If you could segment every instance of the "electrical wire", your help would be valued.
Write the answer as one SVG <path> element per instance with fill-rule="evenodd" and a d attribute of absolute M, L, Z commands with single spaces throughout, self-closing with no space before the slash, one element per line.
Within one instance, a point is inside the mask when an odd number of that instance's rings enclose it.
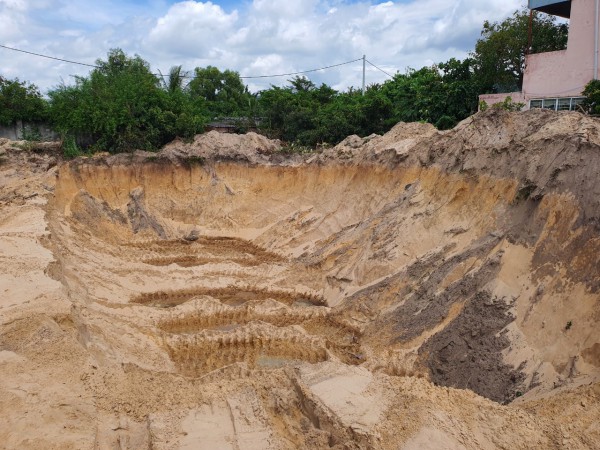
<path fill-rule="evenodd" d="M 584 85 L 580 86 L 579 86 L 568 89 L 558 92 L 553 92 L 551 97 L 555 97 L 575 91 L 580 91 L 586 86 Z M 540 98 L 544 97 L 549 98 L 549 95 L 546 93 L 541 93 L 541 94 L 522 91 L 524 95 L 526 95 L 530 97 L 540 97 Z"/>
<path fill-rule="evenodd" d="M 354 60 L 332 65 L 326 66 L 319 68 L 301 71 L 280 74 L 264 75 L 240 76 L 241 79 L 251 79 L 270 78 L 288 76 L 298 75 L 320 71 L 345 65 L 360 61 L 363 58 L 359 58 Z M 99 66 L 70 60 L 46 55 L 15 48 L 0 44 L 0 47 L 6 49 L 27 54 L 77 65 L 85 66 L 95 68 L 100 68 Z M 188 78 L 192 79 L 196 76 L 184 76 L 181 78 Z M 163 77 L 162 73 L 154 74 L 154 75 Z"/>
<path fill-rule="evenodd" d="M 362 60 L 362 57 L 354 60 L 332 65 L 327 66 L 319 68 L 302 71 L 288 73 L 271 75 L 249 76 L 240 76 L 240 78 L 245 79 L 267 78 L 287 76 L 297 75 L 309 73 L 341 66 L 357 62 Z"/>
<path fill-rule="evenodd" d="M 15 48 L 0 44 L 0 47 L 3 48 L 14 51 L 32 55 L 44 58 L 55 60 L 72 64 L 80 65 L 95 68 L 99 68 L 99 66 L 75 61 L 59 58 L 32 52 Z"/>
<path fill-rule="evenodd" d="M 369 61 L 370 60 L 366 60 L 366 62 L 378 70 L 385 74 L 389 77 L 393 79 L 394 77 L 394 76 L 385 71 Z"/>

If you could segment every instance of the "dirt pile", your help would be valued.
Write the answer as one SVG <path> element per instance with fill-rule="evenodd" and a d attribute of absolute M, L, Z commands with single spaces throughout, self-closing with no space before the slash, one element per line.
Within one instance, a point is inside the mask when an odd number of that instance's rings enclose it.
<path fill-rule="evenodd" d="M 36 154 L 3 141 L 0 169 L 0 246 L 3 267 L 0 334 L 1 400 L 0 440 L 8 448 L 157 448 L 161 449 L 430 448 L 592 448 L 600 446 L 600 181 L 600 123 L 577 113 L 488 111 L 442 133 L 425 124 L 399 124 L 385 136 L 350 137 L 335 147 L 314 155 L 283 155 L 279 143 L 251 133 L 245 136 L 206 134 L 189 143 L 174 142 L 160 152 L 85 158 L 59 164 L 53 154 Z"/>

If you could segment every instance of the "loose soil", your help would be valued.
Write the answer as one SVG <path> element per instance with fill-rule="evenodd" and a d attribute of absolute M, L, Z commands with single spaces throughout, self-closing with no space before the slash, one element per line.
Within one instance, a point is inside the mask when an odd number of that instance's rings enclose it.
<path fill-rule="evenodd" d="M 175 141 L 156 154 L 142 152 L 62 161 L 51 143 L 30 147 L 0 139 L 0 407 L 0 447 L 26 449 L 316 449 L 393 449 L 600 448 L 600 122 L 580 114 L 543 111 L 512 113 L 494 110 L 481 113 L 442 133 L 428 125 L 400 123 L 384 136 L 350 137 L 336 147 L 311 155 L 283 155 L 280 143 L 252 133 L 242 135 L 204 134 L 189 143 Z"/>

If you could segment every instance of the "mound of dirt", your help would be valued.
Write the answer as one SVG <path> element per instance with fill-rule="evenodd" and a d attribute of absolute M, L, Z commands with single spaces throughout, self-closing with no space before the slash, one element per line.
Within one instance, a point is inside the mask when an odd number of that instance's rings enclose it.
<path fill-rule="evenodd" d="M 0 258 L 2 265 L 0 311 L 0 439 L 7 448 L 390 449 L 600 448 L 600 181 L 600 122 L 580 114 L 543 111 L 509 113 L 490 109 L 443 133 L 426 124 L 399 124 L 384 136 L 349 137 L 337 146 L 312 155 L 286 155 L 280 143 L 255 134 L 227 135 L 210 132 L 189 143 L 174 141 L 158 153 L 88 157 L 60 164 L 51 152 L 30 152 L 3 140 L 0 147 Z"/>
<path fill-rule="evenodd" d="M 181 141 L 176 141 L 167 145 L 158 155 L 173 160 L 189 158 L 214 159 L 224 160 L 245 161 L 255 163 L 263 163 L 269 160 L 263 155 L 270 155 L 282 149 L 279 140 L 271 140 L 259 134 L 252 132 L 243 135 L 222 133 L 215 131 L 210 132 L 196 136 L 192 143 L 185 143 Z"/>

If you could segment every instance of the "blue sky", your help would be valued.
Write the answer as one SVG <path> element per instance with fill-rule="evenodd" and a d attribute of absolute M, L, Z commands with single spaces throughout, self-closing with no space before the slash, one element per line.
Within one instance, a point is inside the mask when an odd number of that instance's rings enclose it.
<path fill-rule="evenodd" d="M 238 71 L 243 76 L 277 74 L 312 69 L 356 59 L 366 53 L 367 59 L 388 73 L 403 72 L 409 67 L 416 68 L 447 60 L 451 57 L 464 58 L 473 48 L 484 20 L 501 20 L 526 3 L 522 0 L 408 0 L 390 1 L 342 0 L 226 0 L 213 2 L 160 0 L 80 0 L 0 0 L 0 44 L 67 59 L 90 63 L 105 56 L 110 48 L 120 47 L 130 54 L 138 54 L 150 63 L 153 69 L 165 72 L 173 65 L 182 65 L 188 70 L 209 65 Z M 16 77 L 36 83 L 44 92 L 63 81 L 70 84 L 73 75 L 86 75 L 90 69 L 0 49 L 0 75 L 10 78 Z M 307 75 L 316 83 L 324 82 L 339 90 L 361 85 L 362 65 L 356 63 Z M 252 91 L 271 85 L 284 85 L 288 77 L 246 80 Z M 388 77 L 370 65 L 367 72 L 367 83 L 381 83 Z"/>

